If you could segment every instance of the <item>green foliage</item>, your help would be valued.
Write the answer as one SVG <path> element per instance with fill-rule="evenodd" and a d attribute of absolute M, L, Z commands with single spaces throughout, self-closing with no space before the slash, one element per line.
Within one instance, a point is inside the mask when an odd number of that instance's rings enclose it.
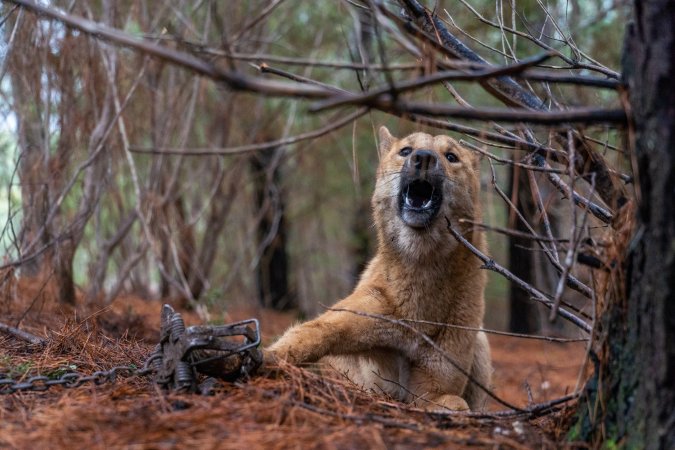
<path fill-rule="evenodd" d="M 66 364 L 68 365 L 63 365 L 55 369 L 44 372 L 42 376 L 46 376 L 50 379 L 57 379 L 67 373 L 72 372 L 77 370 L 78 366 L 75 364 Z"/>
<path fill-rule="evenodd" d="M 12 378 L 20 378 L 29 374 L 29 373 L 34 367 L 34 363 L 30 361 L 18 362 L 16 364 L 11 356 L 2 356 L 0 359 L 0 369 L 7 377 Z"/>

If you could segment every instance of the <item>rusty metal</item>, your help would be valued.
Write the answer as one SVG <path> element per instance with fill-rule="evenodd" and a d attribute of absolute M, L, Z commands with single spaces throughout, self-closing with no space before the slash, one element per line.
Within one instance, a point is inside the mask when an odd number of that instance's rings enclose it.
<path fill-rule="evenodd" d="M 197 381 L 197 372 L 230 381 L 251 375 L 262 364 L 262 354 L 258 347 L 260 343 L 259 323 L 255 318 L 231 324 L 219 326 L 193 326 L 186 328 L 181 315 L 165 304 L 162 311 L 160 342 L 154 353 L 161 356 L 156 364 L 156 383 L 168 389 L 180 391 L 196 392 L 199 388 Z"/>
<path fill-rule="evenodd" d="M 160 342 L 140 369 L 135 366 L 118 366 L 106 371 L 97 371 L 89 376 L 78 372 L 67 372 L 56 378 L 38 375 L 23 379 L 4 377 L 0 372 L 0 395 L 24 391 L 45 391 L 54 386 L 61 386 L 65 388 L 75 388 L 87 383 L 98 385 L 114 382 L 118 375 L 135 376 L 145 376 L 154 374 L 156 383 L 166 389 L 182 392 L 199 392 L 206 395 L 211 393 L 215 384 L 213 377 L 230 381 L 251 376 L 262 363 L 262 352 L 257 348 L 260 343 L 259 323 L 255 318 L 231 324 L 216 326 L 194 326 L 186 328 L 180 313 L 175 312 L 169 305 L 164 305 L 161 314 Z M 198 373 L 209 376 L 199 384 Z"/>

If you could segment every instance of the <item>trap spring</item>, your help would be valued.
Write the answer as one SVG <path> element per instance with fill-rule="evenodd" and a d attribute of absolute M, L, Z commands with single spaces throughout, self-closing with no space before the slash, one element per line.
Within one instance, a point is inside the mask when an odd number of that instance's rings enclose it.
<path fill-rule="evenodd" d="M 248 377 L 262 364 L 262 352 L 257 348 L 260 343 L 259 325 L 257 319 L 251 319 L 231 324 L 219 326 L 193 326 L 186 328 L 182 317 L 168 305 L 163 305 L 161 321 L 160 341 L 150 358 L 152 360 L 151 367 L 156 370 L 155 380 L 159 385 L 172 390 L 195 392 L 197 388 L 197 371 L 206 375 L 232 381 L 243 376 Z"/>
<path fill-rule="evenodd" d="M 98 371 L 90 375 L 73 372 L 67 372 L 55 378 L 40 375 L 18 380 L 0 375 L 0 394 L 10 394 L 20 391 L 44 391 L 59 384 L 65 388 L 74 388 L 90 382 L 96 385 L 114 382 L 118 374 L 143 376 L 154 374 L 156 383 L 166 389 L 182 392 L 194 392 L 209 393 L 214 383 L 213 378 L 208 378 L 199 385 L 197 373 L 230 381 L 252 375 L 262 363 L 262 352 L 257 348 L 260 343 L 259 323 L 255 318 L 231 324 L 216 326 L 194 326 L 186 328 L 180 313 L 175 312 L 169 305 L 164 305 L 161 314 L 160 342 L 145 362 L 142 368 L 138 369 L 135 365 L 115 367 L 106 371 Z"/>

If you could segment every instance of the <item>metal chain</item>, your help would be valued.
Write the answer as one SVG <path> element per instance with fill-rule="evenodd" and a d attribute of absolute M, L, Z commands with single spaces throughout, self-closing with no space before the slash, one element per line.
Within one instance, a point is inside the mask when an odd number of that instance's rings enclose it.
<path fill-rule="evenodd" d="M 0 395 L 26 391 L 42 392 L 56 386 L 67 388 L 75 388 L 87 383 L 92 383 L 97 386 L 108 383 L 113 383 L 120 374 L 128 376 L 145 376 L 154 373 L 155 383 L 166 389 L 183 392 L 200 392 L 208 395 L 214 386 L 211 381 L 198 382 L 197 373 L 232 381 L 242 377 L 249 377 L 262 363 L 262 353 L 258 348 L 260 341 L 259 325 L 256 318 L 221 326 L 195 326 L 186 328 L 182 317 L 168 305 L 164 305 L 161 314 L 160 342 L 139 370 L 135 365 L 113 367 L 105 371 L 97 371 L 89 376 L 78 372 L 67 372 L 56 378 L 40 375 L 18 380 L 0 375 Z"/>
<path fill-rule="evenodd" d="M 67 372 L 56 378 L 40 375 L 33 376 L 26 379 L 0 378 L 0 395 L 12 394 L 21 391 L 27 391 L 40 392 L 45 391 L 54 386 L 61 386 L 65 388 L 76 388 L 88 383 L 92 383 L 97 386 L 109 383 L 114 383 L 118 375 L 125 374 L 127 377 L 132 376 L 145 376 L 153 373 L 157 370 L 153 365 L 156 360 L 162 357 L 154 352 L 139 370 L 135 365 L 125 366 L 117 366 L 105 371 L 97 371 L 90 375 L 86 375 L 78 372 Z"/>

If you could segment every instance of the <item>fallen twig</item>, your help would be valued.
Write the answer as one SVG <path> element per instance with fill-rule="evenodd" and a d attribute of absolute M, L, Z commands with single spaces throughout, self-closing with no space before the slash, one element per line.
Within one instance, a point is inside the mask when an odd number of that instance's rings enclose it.
<path fill-rule="evenodd" d="M 21 339 L 34 345 L 44 345 L 46 342 L 46 340 L 33 334 L 15 327 L 2 323 L 0 323 L 0 331 L 4 332 L 13 336 L 17 338 Z"/>

